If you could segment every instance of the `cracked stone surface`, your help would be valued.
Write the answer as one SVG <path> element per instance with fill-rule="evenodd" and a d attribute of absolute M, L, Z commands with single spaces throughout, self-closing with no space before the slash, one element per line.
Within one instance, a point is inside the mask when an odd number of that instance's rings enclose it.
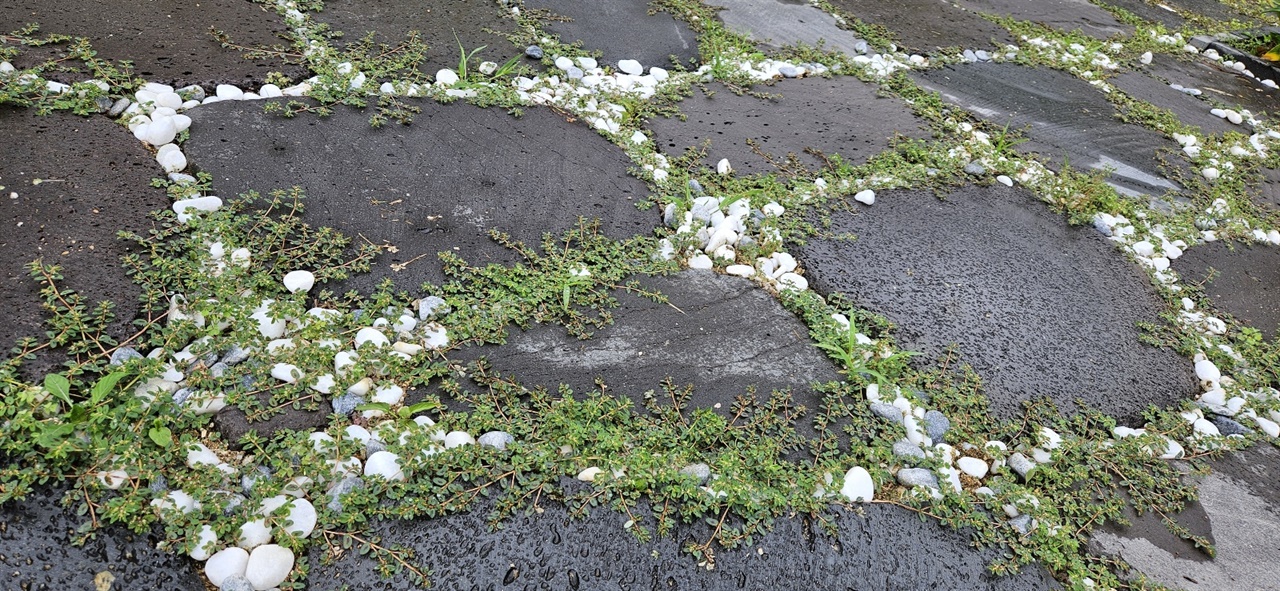
<path fill-rule="evenodd" d="M 839 28 L 834 16 L 804 2 L 780 0 L 716 0 L 716 4 L 725 8 L 716 14 L 729 30 L 745 34 L 765 46 L 774 48 L 801 43 L 816 47 L 821 43 L 824 49 L 841 51 L 849 55 L 858 55 L 858 40 L 853 32 Z"/>
<path fill-rule="evenodd" d="M 1144 127 L 1119 122 L 1114 116 L 1116 110 L 1095 87 L 1064 72 L 1008 64 L 983 63 L 948 67 L 915 75 L 916 80 L 927 89 L 939 92 L 945 100 L 958 104 L 980 117 L 996 124 L 1024 130 L 1028 141 L 1015 147 L 1021 151 L 1041 154 L 1055 168 L 1066 159 L 1076 169 L 1112 170 L 1108 181 L 1123 193 L 1157 195 L 1180 188 L 1162 175 L 1157 154 L 1161 149 L 1178 150 L 1176 143 Z"/>
<path fill-rule="evenodd" d="M 990 50 L 1015 41 L 1008 32 L 975 12 L 938 0 L 898 0 L 894 2 L 884 2 L 880 0 L 830 0 L 833 6 L 867 23 L 884 26 L 893 34 L 899 45 L 927 55 L 938 55 L 943 48 L 979 49 Z"/>
<path fill-rule="evenodd" d="M 369 292 L 384 278 L 392 277 L 401 288 L 415 289 L 425 282 L 440 284 L 445 278 L 436 253 L 450 250 L 474 265 L 515 262 L 518 255 L 489 238 L 489 229 L 500 230 L 529 245 L 540 245 L 543 232 L 558 234 L 577 225 L 578 216 L 602 220 L 602 233 L 617 239 L 651 232 L 656 222 L 651 212 L 640 212 L 633 203 L 648 195 L 644 183 L 626 174 L 631 162 L 625 155 L 586 126 L 569 124 L 548 109 L 530 108 L 519 119 L 499 110 L 417 101 L 423 111 L 410 126 L 370 127 L 367 114 L 345 108 L 328 117 L 287 119 L 264 113 L 261 104 L 223 102 L 193 111 L 192 139 L 184 146 L 191 161 L 214 177 L 214 190 L 228 196 L 254 189 L 262 193 L 299 184 L 307 193 L 307 209 L 303 219 L 314 226 L 332 226 L 355 238 L 396 246 L 397 252 L 384 251 L 376 258 L 374 271 L 331 287 L 338 293 L 353 289 Z"/>
<path fill-rule="evenodd" d="M 1122 421 L 1133 421 L 1148 404 L 1169 405 L 1188 398 L 1197 386 L 1188 362 L 1173 351 L 1142 344 L 1136 322 L 1158 323 L 1161 306 L 1141 269 L 1121 258 L 1098 232 L 1088 227 L 1073 227 L 1024 190 L 998 186 L 987 188 L 964 186 L 941 199 L 926 191 L 892 191 L 879 195 L 873 208 L 833 214 L 832 235 L 853 234 L 857 240 L 813 239 L 795 251 L 807 270 L 810 283 L 819 293 L 845 293 L 857 304 L 887 317 L 899 327 L 895 335 L 903 350 L 919 351 L 937 361 L 951 344 L 957 345 L 958 361 L 970 364 L 982 379 L 994 415 L 1002 420 L 1019 416 L 1022 401 L 1048 397 L 1065 413 L 1074 410 L 1076 399 Z"/>
<path fill-rule="evenodd" d="M 133 74 L 149 81 L 176 85 L 230 83 L 245 87 L 261 85 L 269 72 L 279 71 L 296 77 L 306 71 L 275 58 L 260 60 L 247 60 L 238 51 L 223 48 L 209 32 L 210 28 L 225 32 L 235 44 L 255 48 L 289 44 L 279 36 L 285 32 L 285 25 L 262 5 L 248 0 L 202 0 L 198 3 L 176 0 L 114 0 L 108 3 L 95 0 L 74 0 L 52 3 L 39 0 L 14 0 L 0 4 L 0 30 L 8 33 L 34 21 L 40 23 L 40 34 L 62 34 L 87 37 L 101 59 L 134 61 Z"/>
<path fill-rule="evenodd" d="M 1186 251 L 1181 258 L 1173 261 L 1172 268 L 1182 276 L 1184 282 L 1195 285 L 1202 284 L 1204 292 L 1213 303 L 1214 307 L 1231 315 L 1244 324 L 1258 329 L 1268 341 L 1280 332 L 1280 250 L 1274 247 L 1241 243 L 1214 242 L 1198 245 Z"/>
<path fill-rule="evenodd" d="M 20 337 L 42 335 L 46 329 L 37 282 L 31 278 L 26 265 L 39 258 L 47 265 L 60 264 L 65 281 L 60 287 L 79 291 L 91 309 L 100 301 L 113 301 L 116 320 L 109 325 L 108 333 L 120 339 L 137 330 L 130 325 L 137 314 L 140 289 L 127 277 L 119 258 L 135 250 L 132 243 L 117 239 L 116 233 L 123 229 L 140 230 L 150 226 L 149 212 L 167 207 L 170 200 L 163 190 L 149 188 L 150 179 L 164 174 L 144 147 L 106 118 L 56 114 L 42 117 L 29 110 L 0 106 L 0 135 L 5 138 L 4 158 L 0 158 L 0 181 L 5 197 L 4 233 L 0 236 L 0 267 L 3 272 L 0 300 L 10 312 L 0 329 L 0 339 L 6 350 Z M 33 375 L 40 375 L 60 363 L 61 356 L 44 354 L 24 366 Z M 96 159 L 104 164 L 85 168 L 67 167 L 63 163 Z M 122 193 L 131 196 L 126 201 L 114 198 Z"/>
<path fill-rule="evenodd" d="M 524 51 L 516 47 L 504 36 L 515 31 L 515 23 L 494 0 L 434 0 L 428 4 L 390 0 L 327 0 L 323 11 L 315 14 L 313 18 L 345 33 L 341 43 L 353 44 L 372 32 L 377 43 L 393 45 L 403 42 L 411 32 L 417 32 L 428 47 L 426 58 L 420 69 L 432 76 L 441 68 L 458 69 L 463 48 L 468 54 L 479 48 L 469 64 L 473 69 L 486 60 L 501 64 Z"/>
<path fill-rule="evenodd" d="M 821 400 L 808 386 L 840 379 L 831 362 L 809 343 L 808 329 L 772 297 L 745 279 L 699 271 L 686 271 L 673 276 L 641 278 L 642 287 L 667 295 L 670 305 L 628 294 L 616 294 L 622 306 L 613 312 L 615 323 L 601 330 L 588 340 L 578 340 L 558 326 L 539 326 L 525 332 L 513 328 L 505 346 L 466 350 L 460 357 L 487 356 L 497 372 L 516 377 L 527 386 L 542 385 L 553 391 L 563 382 L 579 393 L 593 391 L 597 378 L 607 385 L 606 392 L 627 396 L 641 406 L 646 390 L 662 391 L 661 384 L 668 377 L 675 386 L 695 385 L 690 405 L 705 409 L 720 403 L 722 412 L 729 412 L 735 398 L 756 387 L 758 399 L 765 400 L 774 389 L 791 390 L 797 402 L 813 410 Z"/>
<path fill-rule="evenodd" d="M 563 43 L 581 42 L 587 50 L 602 52 L 601 65 L 615 66 L 619 60 L 632 59 L 639 61 L 645 68 L 655 66 L 670 67 L 672 55 L 682 64 L 688 65 L 698 57 L 697 36 L 686 24 L 661 11 L 650 16 L 648 0 L 527 0 L 524 4 L 529 8 L 546 10 L 572 20 L 549 22 L 546 30 L 559 36 Z"/>
<path fill-rule="evenodd" d="M 808 147 L 829 154 L 839 154 L 848 162 L 857 164 L 884 150 L 895 135 L 918 138 L 931 137 L 922 124 L 900 100 L 877 96 L 876 87 L 851 78 L 831 79 L 806 78 L 786 81 L 759 90 L 779 97 L 766 100 L 747 95 L 736 95 L 718 83 L 709 85 L 713 95 L 699 92 L 679 103 L 679 109 L 688 119 L 657 117 L 649 121 L 653 139 L 658 148 L 670 157 L 682 156 L 687 148 L 710 144 L 704 163 L 712 169 L 721 158 L 728 158 L 737 174 L 776 172 L 776 168 L 752 150 L 749 140 L 779 163 L 784 163 L 788 153 L 795 153 L 804 165 L 815 170 L 823 165 L 819 159 L 804 152 Z"/>

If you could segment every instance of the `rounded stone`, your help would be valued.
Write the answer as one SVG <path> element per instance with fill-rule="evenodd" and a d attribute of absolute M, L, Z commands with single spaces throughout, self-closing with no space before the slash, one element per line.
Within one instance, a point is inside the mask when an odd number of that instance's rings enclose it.
<path fill-rule="evenodd" d="M 282 546 L 273 544 L 256 547 L 250 555 L 246 565 L 245 576 L 253 586 L 256 591 L 264 591 L 276 587 L 286 579 L 293 569 L 295 557 L 292 551 Z"/>

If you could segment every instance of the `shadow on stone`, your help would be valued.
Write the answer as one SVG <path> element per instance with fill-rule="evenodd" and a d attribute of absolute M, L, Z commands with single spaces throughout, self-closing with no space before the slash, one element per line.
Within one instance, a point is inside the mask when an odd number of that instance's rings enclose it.
<path fill-rule="evenodd" d="M 1145 274 L 1092 228 L 1074 227 L 1022 189 L 966 187 L 940 200 L 927 191 L 892 191 L 879 196 L 874 207 L 833 213 L 832 235 L 853 234 L 856 240 L 814 239 L 796 250 L 813 288 L 823 293 L 843 292 L 855 303 L 888 318 L 899 327 L 895 337 L 903 349 L 921 352 L 934 361 L 952 344 L 957 346 L 958 362 L 970 364 L 981 378 L 995 418 L 1008 420 L 1020 416 L 1022 401 L 1049 397 L 1063 412 L 1072 412 L 1078 399 L 1128 425 L 1149 405 L 1166 406 L 1188 398 L 1197 388 L 1190 362 L 1172 351 L 1141 344 L 1137 322 L 1159 323 L 1160 305 Z"/>

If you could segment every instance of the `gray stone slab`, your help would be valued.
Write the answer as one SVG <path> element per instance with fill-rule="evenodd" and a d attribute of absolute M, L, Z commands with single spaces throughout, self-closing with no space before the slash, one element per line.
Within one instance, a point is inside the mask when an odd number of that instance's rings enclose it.
<path fill-rule="evenodd" d="M 1116 110 L 1095 87 L 1064 72 L 1041 68 L 1028 68 L 1012 64 L 981 63 L 947 67 L 917 75 L 916 80 L 927 89 L 939 92 L 944 98 L 995 124 L 1025 130 L 1028 140 L 1016 149 L 1041 154 L 1054 168 L 1065 159 L 1076 169 L 1112 170 L 1108 181 L 1124 193 L 1158 195 L 1180 187 L 1161 176 L 1157 154 L 1160 149 L 1179 150 L 1175 142 L 1139 125 L 1121 123 L 1116 118 Z"/>
<path fill-rule="evenodd" d="M 569 22 L 557 21 L 547 23 L 547 30 L 559 36 L 563 43 L 582 42 L 585 49 L 602 53 L 602 65 L 614 66 L 621 59 L 636 59 L 646 68 L 654 66 L 669 67 L 673 55 L 681 64 L 688 65 L 698 60 L 697 34 L 684 23 L 663 12 L 650 15 L 648 0 L 527 0 L 523 3 L 529 8 L 548 10 L 557 15 L 571 18 Z"/>
<path fill-rule="evenodd" d="M 345 36 L 335 44 L 342 46 L 359 41 L 372 31 L 377 42 L 392 45 L 403 42 L 410 32 L 416 32 L 428 46 L 426 59 L 419 69 L 433 76 L 441 68 L 458 69 L 461 56 L 460 42 L 467 53 L 482 47 L 473 57 L 469 67 L 475 68 L 483 61 L 492 61 L 501 64 L 523 52 L 507 39 L 505 35 L 515 31 L 516 23 L 495 0 L 435 0 L 415 1 L 393 0 L 326 0 L 323 11 L 314 14 L 313 18 L 343 32 Z"/>
<path fill-rule="evenodd" d="M 1280 581 L 1280 543 L 1275 534 L 1280 528 L 1280 496 L 1274 484 L 1280 476 L 1280 451 L 1265 443 L 1244 452 L 1234 453 L 1211 463 L 1212 472 L 1197 483 L 1199 501 L 1211 524 L 1216 554 L 1212 560 L 1173 553 L 1143 537 L 1126 537 L 1110 533 L 1096 533 L 1089 546 L 1094 552 L 1121 557 L 1139 572 L 1158 583 L 1189 591 L 1205 591 L 1223 589 L 1275 589 Z"/>
<path fill-rule="evenodd" d="M 774 390 L 791 390 L 797 402 L 814 411 L 821 400 L 810 388 L 811 383 L 839 380 L 832 363 L 814 346 L 803 323 L 749 280 L 701 271 L 686 271 L 673 276 L 642 278 L 643 287 L 667 295 L 670 305 L 619 292 L 620 308 L 613 311 L 614 324 L 598 331 L 589 341 L 569 336 L 561 326 L 540 325 L 526 332 L 512 331 L 505 345 L 460 351 L 459 360 L 486 355 L 497 372 L 512 376 L 528 388 L 539 384 L 553 391 L 561 384 L 567 384 L 576 392 L 594 391 L 597 378 L 605 383 L 607 393 L 630 397 L 640 406 L 647 390 L 662 391 L 661 385 L 668 377 L 676 386 L 695 385 L 690 404 L 703 409 L 721 405 L 721 412 L 730 413 L 734 400 L 754 387 L 763 401 Z M 810 415 L 802 423 L 802 431 L 812 434 Z"/>
<path fill-rule="evenodd" d="M 1172 266 L 1188 284 L 1202 285 L 1204 292 L 1212 301 L 1215 308 L 1229 314 L 1242 323 L 1257 329 L 1269 340 L 1280 334 L 1280 249 L 1272 246 L 1237 243 L 1216 242 L 1200 244 L 1186 250 L 1183 256 L 1173 261 Z"/>
<path fill-rule="evenodd" d="M 1221 134 L 1229 131 L 1246 132 L 1247 128 L 1237 126 L 1224 119 L 1211 114 L 1212 105 L 1205 101 L 1173 88 L 1165 81 L 1141 71 L 1132 71 L 1123 73 L 1108 79 L 1109 83 L 1132 97 L 1171 111 L 1184 123 L 1199 127 L 1207 134 Z"/>
<path fill-rule="evenodd" d="M 1203 93 L 1202 98 L 1211 99 L 1250 110 L 1255 113 L 1274 113 L 1280 109 L 1280 91 L 1263 86 L 1257 81 L 1221 66 L 1220 62 L 1201 57 L 1179 55 L 1175 56 L 1162 54 L 1154 56 L 1152 64 L 1141 68 L 1168 83 L 1175 83 L 1188 88 L 1199 88 Z M 1207 111 L 1213 107 L 1206 102 L 1202 108 Z"/>
<path fill-rule="evenodd" d="M 1182 27 L 1187 20 L 1176 10 L 1163 8 L 1156 3 L 1149 3 L 1145 0 L 1103 0 L 1104 4 L 1125 10 L 1141 18 L 1154 23 L 1162 24 L 1168 28 L 1175 29 Z"/>
<path fill-rule="evenodd" d="M 815 170 L 822 165 L 820 160 L 803 152 L 808 147 L 829 154 L 840 154 L 847 162 L 860 163 L 889 147 L 889 140 L 898 134 L 918 138 L 930 137 L 924 126 L 899 99 L 878 96 L 876 87 L 850 77 L 827 79 L 815 77 L 781 81 L 775 85 L 757 89 L 775 97 L 767 100 L 747 95 L 736 95 L 719 84 L 711 84 L 712 94 L 696 92 L 678 105 L 686 119 L 658 117 L 648 122 L 657 147 L 671 156 L 681 156 L 687 148 L 710 144 L 705 163 L 712 168 L 722 158 L 728 158 L 738 174 L 776 172 L 775 168 L 751 149 L 747 140 L 755 140 L 760 149 L 782 163 L 788 153 L 795 153 L 805 165 Z"/>
<path fill-rule="evenodd" d="M 569 123 L 548 109 L 530 108 L 519 119 L 497 109 L 483 109 L 461 103 L 446 105 L 419 100 L 422 111 L 409 126 L 392 124 L 376 129 L 369 125 L 367 112 L 344 108 L 326 118 L 307 116 L 290 119 L 264 113 L 261 103 L 219 103 L 192 110 L 192 135 L 183 148 L 194 167 L 213 174 L 213 186 L 221 196 L 301 186 L 309 197 L 304 219 L 314 226 L 330 226 L 377 244 L 392 244 L 398 251 L 379 254 L 372 273 L 351 278 L 335 289 L 371 291 L 384 277 L 392 277 L 401 288 L 413 289 L 425 282 L 440 283 L 444 278 L 436 253 L 450 250 L 473 264 L 514 262 L 516 254 L 489 239 L 489 229 L 497 229 L 536 247 L 545 232 L 559 233 L 576 226 L 579 216 L 603 220 L 602 233 L 618 239 L 650 234 L 659 221 L 652 214 L 639 211 L 633 203 L 647 195 L 647 185 L 626 173 L 632 162 L 618 149 L 584 125 Z M 390 268 L 395 264 L 406 265 L 400 272 Z"/>
<path fill-rule="evenodd" d="M 1061 587 L 1041 568 L 1029 565 L 1013 576 L 994 577 L 984 567 L 999 556 L 999 551 L 973 549 L 968 533 L 953 531 L 896 506 L 864 505 L 860 515 L 843 511 L 832 517 L 839 529 L 837 537 L 822 536 L 817 525 L 796 517 L 778 518 L 772 532 L 756 537 L 753 545 L 731 550 L 717 548 L 714 570 L 702 567 L 680 548 L 689 540 L 707 538 L 710 526 L 677 524 L 672 536 L 642 543 L 620 526 L 625 517 L 596 511 L 584 519 L 570 519 L 565 507 L 543 502 L 543 511 L 531 516 L 519 515 L 495 531 L 488 527 L 483 509 L 466 514 L 429 520 L 377 523 L 376 532 L 386 541 L 411 546 L 432 570 L 432 588 L 456 591 L 475 589 L 695 589 L 718 591 L 745 589 L 857 589 L 861 591 L 881 591 L 931 588 L 1012 591 L 1056 589 Z M 375 560 L 349 553 L 332 565 L 318 564 L 323 547 L 315 549 L 307 587 L 318 591 L 343 590 L 410 589 L 410 580 L 399 574 L 387 582 L 378 577 Z"/>
<path fill-rule="evenodd" d="M 101 59 L 134 61 L 134 74 L 149 81 L 178 85 L 199 84 L 233 83 L 246 87 L 262 84 L 269 72 L 278 71 L 297 78 L 305 73 L 305 69 L 287 64 L 278 59 L 247 60 L 237 51 L 223 48 L 209 32 L 210 28 L 225 31 L 236 44 L 254 47 L 289 44 L 280 37 L 286 30 L 283 20 L 272 10 L 250 0 L 202 0 L 198 3 L 181 0 L 70 0 L 55 2 L 40 0 L 14 0 L 0 3 L 0 31 L 8 33 L 35 21 L 41 25 L 40 34 L 60 34 L 87 37 Z"/>
<path fill-rule="evenodd" d="M 866 23 L 883 26 L 893 33 L 899 45 L 923 54 L 936 55 L 942 48 L 954 48 L 978 50 L 989 50 L 1016 42 L 1006 30 L 976 13 L 942 0 L 896 0 L 890 3 L 879 0 L 831 0 L 832 5 Z"/>
<path fill-rule="evenodd" d="M 754 40 L 769 47 L 778 48 L 788 45 L 804 44 L 816 47 L 821 43 L 825 49 L 839 51 L 849 55 L 859 54 L 856 48 L 858 40 L 852 32 L 839 28 L 833 16 L 809 4 L 793 0 L 715 0 L 714 4 L 725 7 L 717 14 L 727 29 L 750 36 Z"/>
<path fill-rule="evenodd" d="M 104 117 L 83 117 L 62 113 L 40 116 L 31 110 L 0 106 L 0 136 L 4 137 L 4 156 L 0 158 L 4 232 L 0 236 L 0 301 L 9 312 L 0 327 L 0 350 L 5 358 L 16 339 L 26 336 L 43 336 L 47 329 L 37 283 L 31 277 L 25 265 L 36 259 L 62 266 L 65 280 L 60 287 L 78 290 L 91 309 L 104 299 L 114 302 L 116 318 L 108 332 L 119 340 L 137 331 L 131 324 L 139 312 L 139 289 L 125 273 L 119 258 L 135 250 L 133 243 L 116 239 L 119 230 L 141 230 L 150 226 L 149 212 L 167 207 L 171 201 L 163 190 L 149 187 L 150 179 L 165 176 L 146 148 L 125 129 Z M 36 377 L 60 363 L 60 355 L 43 354 L 27 366 Z"/>
<path fill-rule="evenodd" d="M 73 533 L 89 518 L 59 505 L 67 489 L 39 487 L 23 500 L 0 505 L 0 587 L 12 590 L 91 590 L 104 588 L 95 586 L 95 577 L 108 582 L 106 589 L 161 589 L 179 591 L 204 591 L 205 579 L 193 568 L 188 558 L 154 548 L 162 536 L 150 533 L 138 535 L 119 527 L 107 527 L 82 546 L 72 544 Z"/>
<path fill-rule="evenodd" d="M 854 234 L 856 240 L 815 239 L 796 249 L 812 286 L 821 293 L 845 293 L 858 305 L 884 315 L 898 326 L 895 336 L 903 349 L 921 352 L 934 361 L 952 344 L 957 345 L 958 362 L 970 364 L 982 379 L 995 416 L 1004 420 L 1019 416 L 1022 401 L 1049 397 L 1064 412 L 1074 411 L 1076 399 L 1122 421 L 1131 422 L 1149 404 L 1165 406 L 1187 399 L 1197 388 L 1190 361 L 1169 350 L 1142 344 L 1137 322 L 1159 323 L 1160 304 L 1143 272 L 1125 259 L 1093 228 L 1073 227 L 1026 191 L 1014 188 L 965 186 L 940 200 L 928 191 L 891 191 L 878 196 L 874 207 L 834 213 L 831 235 Z"/>
<path fill-rule="evenodd" d="M 1035 22 L 1064 31 L 1078 31 L 1096 38 L 1104 39 L 1119 35 L 1127 35 L 1133 33 L 1133 27 L 1121 23 L 1110 13 L 1087 0 L 1037 0 L 1031 3 L 1024 0 L 959 0 L 958 4 L 967 9 L 988 14 L 1012 17 L 1018 20 Z"/>

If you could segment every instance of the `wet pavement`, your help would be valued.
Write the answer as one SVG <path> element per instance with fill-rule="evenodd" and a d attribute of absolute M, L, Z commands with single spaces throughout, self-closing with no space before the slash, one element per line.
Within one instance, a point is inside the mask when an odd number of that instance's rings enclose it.
<path fill-rule="evenodd" d="M 809 219 L 821 232 L 788 247 L 810 289 L 886 317 L 901 349 L 919 352 L 918 367 L 957 363 L 977 373 L 996 419 L 1018 420 L 1024 402 L 1049 399 L 1067 416 L 1087 407 L 1135 427 L 1148 406 L 1175 407 L 1200 393 L 1195 364 L 1168 344 L 1154 345 L 1146 330 L 1174 313 L 1158 294 L 1159 278 L 1123 252 L 1092 224 L 1072 225 L 1019 178 L 1016 187 L 978 177 L 935 191 L 922 187 L 878 191 L 870 207 L 839 193 L 839 205 Z M 409 292 L 446 280 L 437 252 L 452 252 L 474 265 L 515 263 L 517 255 L 488 236 L 495 229 L 529 244 L 594 219 L 608 238 L 651 237 L 664 225 L 660 208 L 639 207 L 656 191 L 621 142 L 562 107 L 530 106 L 521 112 L 409 98 L 420 111 L 411 125 L 370 126 L 368 110 L 340 106 L 332 116 L 279 117 L 252 100 L 189 108 L 192 125 L 181 146 L 193 172 L 209 173 L 214 193 L 227 199 L 244 192 L 301 187 L 308 196 L 306 222 L 333 227 L 381 249 L 371 272 L 325 288 L 368 292 L 387 277 Z M 1037 155 L 1049 168 L 1094 170 L 1141 208 L 1155 198 L 1202 210 L 1216 206 L 1187 181 L 1212 163 L 1188 160 L 1174 136 L 1129 121 L 1100 86 L 1062 69 L 988 58 L 1029 42 L 995 22 L 1002 16 L 1113 42 L 1137 34 L 1103 4 L 1173 28 L 1196 20 L 1239 18 L 1238 10 L 1211 0 L 903 1 L 829 0 L 835 14 L 797 0 L 724 0 L 717 18 L 776 57 L 798 42 L 869 60 L 865 33 L 879 27 L 922 67 L 906 75 L 973 120 L 1025 135 L 1002 156 Z M 703 568 L 679 550 L 707 527 L 683 525 L 672 538 L 638 542 L 611 512 L 574 520 L 553 503 L 541 514 L 487 528 L 484 508 L 445 518 L 373 524 L 374 531 L 425 556 L 438 589 L 666 588 L 1051 589 L 1061 585 L 1039 564 L 996 578 L 985 568 L 1001 551 L 971 547 L 972 536 L 886 503 L 839 511 L 837 537 L 818 534 L 805 516 L 787 516 L 751 547 L 723 551 L 715 570 Z M 787 389 L 807 407 L 821 403 L 816 385 L 842 378 L 799 320 L 774 297 L 780 286 L 698 268 L 642 280 L 671 298 L 668 306 L 620 292 L 613 324 L 583 341 L 550 324 L 513 332 L 506 343 L 463 351 L 459 361 L 481 356 L 530 387 L 604 388 L 638 401 L 665 380 L 695 386 L 694 406 L 721 409 L 746 390 Z M 37 257 L 63 265 L 68 286 L 117 304 L 108 332 L 119 340 L 134 332 L 138 290 L 119 267 L 120 257 L 134 249 L 114 233 L 153 227 L 147 212 L 168 207 L 170 199 L 148 181 L 165 174 L 146 147 L 106 116 L 48 115 L 0 106 L 0 183 L 9 226 L 0 242 L 10 320 L 0 332 L 4 344 L 40 333 L 40 297 L 23 266 Z M 640 123 L 646 140 L 672 161 L 694 148 L 707 151 L 695 165 L 713 169 L 726 158 L 737 175 L 788 172 L 777 164 L 793 153 L 810 174 L 824 170 L 826 154 L 860 165 L 903 139 L 940 140 L 939 128 L 873 81 L 782 74 L 744 94 L 718 82 L 700 83 L 665 114 Z M 331 0 L 312 18 L 343 34 L 333 45 L 347 49 L 370 33 L 385 52 L 417 30 L 428 48 L 420 70 L 427 80 L 458 64 L 459 53 L 485 46 L 475 59 L 502 63 L 536 43 L 511 7 L 555 16 L 545 28 L 563 44 L 580 44 L 612 69 L 621 59 L 678 71 L 700 66 L 699 27 L 672 16 L 674 2 L 512 0 Z M 150 82 L 259 88 L 274 71 L 296 84 L 311 75 L 285 37 L 291 26 L 268 5 L 243 0 L 77 3 L 71 6 L 19 1 L 0 7 L 0 27 L 9 32 L 38 21 L 42 32 L 84 35 L 104 59 L 133 61 L 136 75 Z M 1273 483 L 1280 465 L 1274 439 L 1214 462 L 1206 476 L 1192 476 L 1201 498 L 1176 519 L 1218 545 L 1213 559 L 1148 517 L 1097 532 L 1089 551 L 1119 558 L 1156 582 L 1184 589 L 1280 589 L 1275 536 L 1280 510 Z M 154 549 L 159 537 L 106 529 L 83 548 L 67 543 L 83 517 L 56 506 L 57 488 L 0 507 L 0 588 L 200 589 L 199 563 Z M 1178 43 L 1148 60 L 1124 54 L 1107 83 L 1210 135 L 1264 129 L 1210 113 L 1213 108 L 1247 110 L 1264 123 L 1280 104 L 1280 93 L 1215 58 L 1189 54 Z M 1190 296 L 1236 331 L 1249 326 L 1270 341 L 1280 328 L 1280 249 L 1264 233 L 1253 242 L 1208 241 L 1183 246 L 1164 260 Z M 305 586 L 317 589 L 403 589 L 406 581 L 379 579 L 372 560 L 351 555 L 323 565 L 317 548 Z M 319 411 L 286 413 L 269 424 L 251 424 L 230 408 L 215 419 L 232 440 L 247 430 L 310 429 L 327 424 L 332 406 L 325 400 Z M 1227 196 L 1276 205 L 1280 174 L 1268 169 L 1249 194 Z M 242 48 L 281 47 L 258 60 L 222 45 L 210 28 Z M 61 360 L 47 355 L 27 368 L 40 375 Z M 79 79 L 52 71 L 50 80 Z"/>

